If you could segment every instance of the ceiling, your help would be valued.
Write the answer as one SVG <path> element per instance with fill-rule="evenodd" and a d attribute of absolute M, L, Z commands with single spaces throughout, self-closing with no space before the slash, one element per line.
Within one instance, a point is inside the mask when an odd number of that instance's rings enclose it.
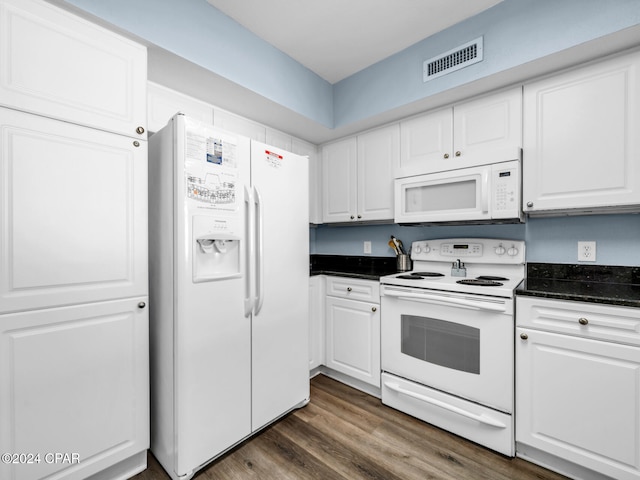
<path fill-rule="evenodd" d="M 212 5 L 264 40 L 311 70 L 332 84 L 349 76 L 432 35 L 494 6 L 503 0 L 268 0 L 206 0 Z"/>

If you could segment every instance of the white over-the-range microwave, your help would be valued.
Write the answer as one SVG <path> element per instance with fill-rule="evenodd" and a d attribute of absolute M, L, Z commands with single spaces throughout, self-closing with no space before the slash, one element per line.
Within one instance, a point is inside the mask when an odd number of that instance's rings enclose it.
<path fill-rule="evenodd" d="M 475 223 L 519 223 L 523 221 L 521 184 L 522 184 L 520 159 L 395 179 L 395 223 L 402 224 L 456 223 L 462 222 Z"/>

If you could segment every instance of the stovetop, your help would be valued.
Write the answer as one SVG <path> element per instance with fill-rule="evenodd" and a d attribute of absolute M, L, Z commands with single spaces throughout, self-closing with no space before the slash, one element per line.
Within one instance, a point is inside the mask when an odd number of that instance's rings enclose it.
<path fill-rule="evenodd" d="M 411 249 L 411 257 L 413 261 L 413 267 L 411 271 L 380 277 L 381 284 L 464 293 L 512 298 L 516 287 L 523 281 L 525 272 L 525 246 L 523 241 L 503 240 L 504 239 L 456 238 L 413 242 Z"/>

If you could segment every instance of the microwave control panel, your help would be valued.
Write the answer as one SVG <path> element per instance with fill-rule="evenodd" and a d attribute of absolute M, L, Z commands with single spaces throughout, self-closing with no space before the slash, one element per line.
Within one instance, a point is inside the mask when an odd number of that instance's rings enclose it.
<path fill-rule="evenodd" d="M 519 161 L 513 161 L 492 165 L 492 186 L 491 190 L 492 194 L 492 218 L 516 218 L 521 216 L 521 211 L 520 207 L 521 203 L 521 189 L 520 166 Z"/>

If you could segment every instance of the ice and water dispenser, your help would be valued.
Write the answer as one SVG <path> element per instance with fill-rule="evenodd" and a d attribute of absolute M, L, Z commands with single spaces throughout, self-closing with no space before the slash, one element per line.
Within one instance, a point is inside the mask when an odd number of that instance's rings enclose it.
<path fill-rule="evenodd" d="M 238 219 L 231 217 L 218 217 L 211 215 L 193 215 L 192 220 L 192 227 L 193 282 L 200 282 L 232 278 L 241 276 L 241 238 L 238 234 L 239 230 Z"/>

